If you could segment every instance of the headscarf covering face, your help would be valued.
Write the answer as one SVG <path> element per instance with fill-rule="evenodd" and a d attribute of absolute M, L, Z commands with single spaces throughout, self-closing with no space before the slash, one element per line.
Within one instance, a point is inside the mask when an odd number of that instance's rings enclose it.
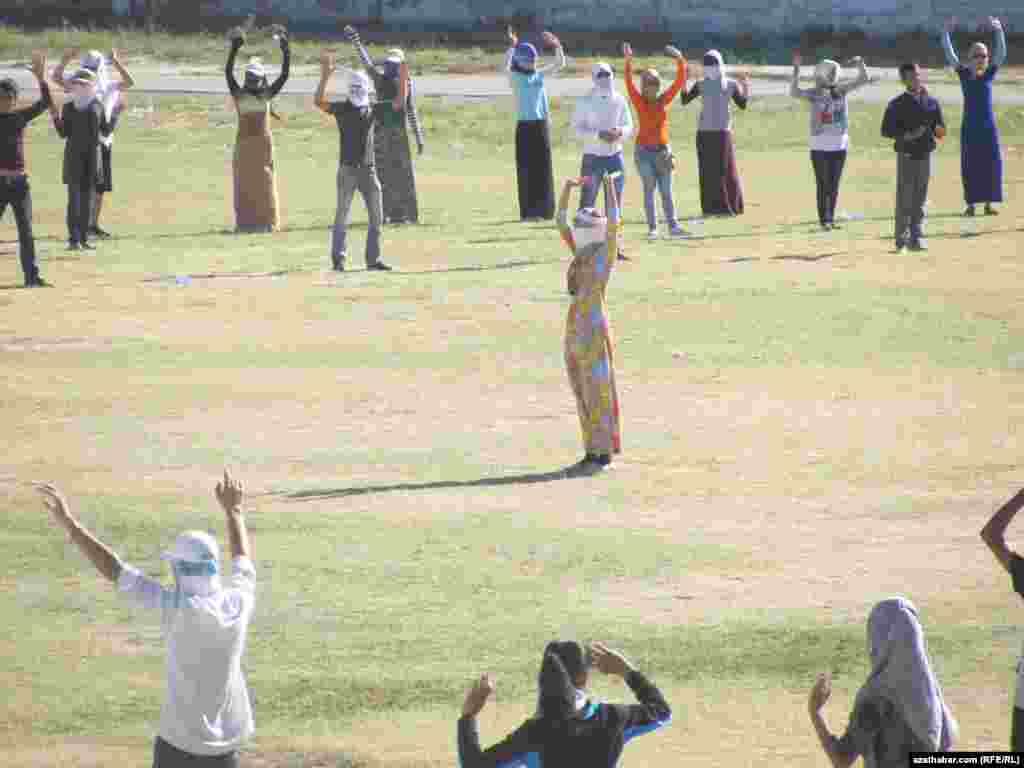
<path fill-rule="evenodd" d="M 596 209 L 592 208 L 581 208 L 576 214 L 573 223 L 573 237 L 577 253 L 595 244 L 604 243 L 607 238 L 607 218 Z"/>
<path fill-rule="evenodd" d="M 178 597 L 207 596 L 216 593 L 221 587 L 219 576 L 219 546 L 213 537 L 201 531 L 187 531 L 178 536 L 172 549 L 161 556 L 170 561 L 175 578 Z"/>
<path fill-rule="evenodd" d="M 267 79 L 266 70 L 262 62 L 259 58 L 252 58 L 246 68 L 245 73 L 244 88 L 251 92 L 256 93 L 263 89 L 267 84 Z"/>
<path fill-rule="evenodd" d="M 724 61 L 720 52 L 716 48 L 706 52 L 703 58 L 703 65 L 704 79 L 708 85 L 715 84 L 719 85 L 723 91 L 727 89 L 727 84 Z"/>
<path fill-rule="evenodd" d="M 872 666 L 871 674 L 858 693 L 857 700 L 873 696 L 882 696 L 893 704 L 916 736 L 933 751 L 949 750 L 958 726 L 945 705 L 940 686 L 931 667 L 916 609 L 907 599 L 897 597 L 884 600 L 875 605 L 869 616 L 867 627 L 868 650 Z"/>
<path fill-rule="evenodd" d="M 824 59 L 815 66 L 815 80 L 818 86 L 824 88 L 834 88 L 837 82 L 840 70 L 840 66 L 836 61 L 828 59 Z"/>
<path fill-rule="evenodd" d="M 368 76 L 361 72 L 353 72 L 349 82 L 349 101 L 356 107 L 361 108 L 366 107 L 369 103 L 369 99 L 370 81 Z"/>
<path fill-rule="evenodd" d="M 605 62 L 596 62 L 592 68 L 592 79 L 594 86 L 594 93 L 603 98 L 611 98 L 613 91 L 613 69 Z"/>
<path fill-rule="evenodd" d="M 537 50 L 533 45 L 529 43 L 521 42 L 516 45 L 513 51 L 513 64 L 522 70 L 530 72 L 534 71 L 536 67 L 536 60 L 538 55 Z"/>
<path fill-rule="evenodd" d="M 69 85 L 69 89 L 74 107 L 79 110 L 85 110 L 97 97 L 96 75 L 90 70 L 82 68 L 78 70 L 71 79 Z"/>

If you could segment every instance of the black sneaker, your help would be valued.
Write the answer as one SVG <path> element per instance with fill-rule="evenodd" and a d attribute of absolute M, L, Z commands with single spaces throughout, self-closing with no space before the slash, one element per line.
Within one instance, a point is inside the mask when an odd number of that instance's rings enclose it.
<path fill-rule="evenodd" d="M 34 287 L 53 287 L 52 284 L 46 281 L 42 277 L 38 276 L 34 278 L 25 282 L 25 288 Z"/>
<path fill-rule="evenodd" d="M 999 212 L 990 205 L 986 205 L 984 210 L 985 216 L 994 216 L 999 215 Z"/>
<path fill-rule="evenodd" d="M 92 251 L 96 250 L 96 246 L 92 244 L 87 241 L 83 241 L 79 244 L 81 250 L 87 250 Z"/>
<path fill-rule="evenodd" d="M 367 265 L 367 270 L 374 271 L 392 271 L 392 267 L 383 262 L 379 261 Z"/>
<path fill-rule="evenodd" d="M 342 272 L 345 270 L 344 261 L 344 257 L 332 256 L 332 269 L 335 271 Z"/>
<path fill-rule="evenodd" d="M 89 228 L 89 234 L 98 237 L 102 239 L 108 239 L 112 236 L 109 232 L 103 229 L 98 226 L 94 226 Z"/>
<path fill-rule="evenodd" d="M 81 244 L 77 241 L 73 240 L 68 242 L 67 249 L 65 250 L 72 251 L 78 251 L 82 249 Z"/>
<path fill-rule="evenodd" d="M 963 216 L 967 217 L 971 217 L 975 216 L 975 209 L 974 205 L 968 205 L 963 214 Z"/>
<path fill-rule="evenodd" d="M 927 251 L 928 249 L 927 241 L 920 239 L 910 243 L 909 250 L 918 252 Z"/>

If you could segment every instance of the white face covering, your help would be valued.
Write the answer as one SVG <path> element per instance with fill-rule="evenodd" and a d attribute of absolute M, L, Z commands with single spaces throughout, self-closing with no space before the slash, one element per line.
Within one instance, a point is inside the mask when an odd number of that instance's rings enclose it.
<path fill-rule="evenodd" d="M 602 62 L 595 64 L 592 70 L 592 79 L 594 86 L 594 93 L 604 98 L 610 98 L 613 91 L 613 77 L 608 66 Z"/>
<path fill-rule="evenodd" d="M 200 596 L 208 596 L 220 590 L 221 586 L 216 563 L 212 561 L 198 565 L 175 560 L 172 565 L 178 593 L 185 597 Z"/>
<path fill-rule="evenodd" d="M 815 71 L 815 77 L 816 81 L 820 87 L 829 88 L 834 87 L 837 81 L 840 67 L 838 63 L 832 60 L 826 59 L 817 64 Z"/>
<path fill-rule="evenodd" d="M 724 62 L 722 55 L 718 50 L 712 49 L 705 54 L 705 58 L 710 57 L 717 63 L 713 65 L 703 64 L 703 70 L 705 79 L 720 84 L 723 90 L 727 87 Z"/>
<path fill-rule="evenodd" d="M 591 207 L 579 210 L 574 219 L 573 236 L 577 252 L 581 251 L 597 243 L 604 243 L 607 238 L 607 219 Z"/>
<path fill-rule="evenodd" d="M 352 74 L 349 85 L 349 101 L 356 107 L 361 108 L 366 107 L 369 103 L 369 78 L 362 73 L 357 72 Z"/>

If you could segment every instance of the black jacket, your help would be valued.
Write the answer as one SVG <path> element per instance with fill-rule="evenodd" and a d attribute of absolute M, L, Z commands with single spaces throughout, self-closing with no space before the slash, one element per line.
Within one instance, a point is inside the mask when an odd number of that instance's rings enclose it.
<path fill-rule="evenodd" d="M 928 95 L 916 96 L 907 91 L 889 102 L 882 122 L 881 131 L 883 136 L 894 140 L 895 152 L 921 157 L 935 150 L 936 146 L 935 129 L 940 126 L 945 130 L 945 125 L 940 105 L 934 98 Z M 923 135 L 918 138 L 908 141 L 903 136 L 921 127 L 925 128 Z"/>
<path fill-rule="evenodd" d="M 56 128 L 59 135 L 66 139 L 63 166 L 63 184 L 79 183 L 90 178 L 99 185 L 103 180 L 103 166 L 101 161 L 100 136 L 109 136 L 112 128 L 99 101 L 95 100 L 82 110 L 77 109 L 72 102 L 66 102 L 63 107 Z"/>

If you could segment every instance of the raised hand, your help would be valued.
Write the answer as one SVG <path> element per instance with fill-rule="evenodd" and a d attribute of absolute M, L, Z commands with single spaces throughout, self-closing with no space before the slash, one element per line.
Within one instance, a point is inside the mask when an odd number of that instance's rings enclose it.
<path fill-rule="evenodd" d="M 225 469 L 222 483 L 218 482 L 215 488 L 215 495 L 218 501 L 225 512 L 229 514 L 240 510 L 243 494 L 242 484 L 230 477 L 229 473 Z"/>
<path fill-rule="evenodd" d="M 794 50 L 792 53 L 792 63 L 794 67 L 800 67 L 802 64 L 802 53 L 798 50 Z"/>
<path fill-rule="evenodd" d="M 44 483 L 33 483 L 35 489 L 42 495 L 44 504 L 51 513 L 55 521 L 64 526 L 73 519 L 71 515 L 69 506 L 63 494 L 53 485 Z"/>
<path fill-rule="evenodd" d="M 508 26 L 506 30 L 507 36 L 510 42 L 513 47 L 518 44 L 518 37 L 511 26 Z"/>
<path fill-rule="evenodd" d="M 563 47 L 558 37 L 549 31 L 544 31 L 542 34 L 542 39 L 547 46 L 557 49 Z"/>
<path fill-rule="evenodd" d="M 622 654 L 609 648 L 600 642 L 591 643 L 590 649 L 594 664 L 603 673 L 624 678 L 632 670 L 632 666 Z M 609 200 L 614 201 L 614 184 L 610 176 L 605 176 L 606 191 L 610 189 Z"/>
<path fill-rule="evenodd" d="M 821 673 L 817 679 L 809 694 L 808 703 L 808 709 L 812 714 L 820 711 L 831 696 L 831 683 L 829 673 Z"/>
<path fill-rule="evenodd" d="M 630 44 L 627 42 L 622 43 L 622 52 L 624 57 L 628 59 L 633 56 L 633 51 Z"/>
<path fill-rule="evenodd" d="M 466 695 L 462 710 L 463 717 L 474 717 L 482 710 L 488 699 L 495 689 L 495 685 L 493 680 L 489 674 L 483 674 L 470 688 Z"/>
<path fill-rule="evenodd" d="M 46 53 L 43 49 L 32 52 L 32 58 L 31 71 L 39 82 L 45 82 L 47 71 L 47 64 Z"/>
<path fill-rule="evenodd" d="M 329 77 L 337 70 L 336 57 L 334 52 L 325 49 L 321 51 L 320 62 L 321 75 L 324 77 Z"/>
<path fill-rule="evenodd" d="M 952 33 L 956 29 L 958 22 L 958 18 L 954 16 L 947 19 L 944 24 L 944 28 L 947 32 Z"/>
<path fill-rule="evenodd" d="M 682 59 L 683 55 L 681 51 L 677 48 L 671 45 L 666 45 L 664 49 L 665 53 L 671 58 L 677 60 Z"/>
<path fill-rule="evenodd" d="M 853 57 L 846 62 L 846 66 L 859 66 L 863 61 L 863 57 L 858 55 Z"/>
<path fill-rule="evenodd" d="M 351 25 L 346 25 L 343 29 L 343 33 L 348 40 L 352 41 L 358 37 L 358 33 L 356 29 Z"/>

